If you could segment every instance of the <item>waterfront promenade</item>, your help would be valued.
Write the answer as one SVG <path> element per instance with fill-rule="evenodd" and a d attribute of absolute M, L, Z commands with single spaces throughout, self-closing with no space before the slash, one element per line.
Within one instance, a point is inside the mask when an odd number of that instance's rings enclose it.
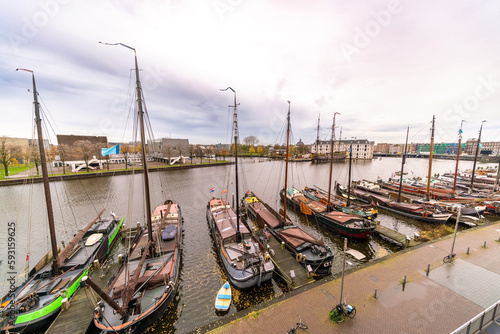
<path fill-rule="evenodd" d="M 251 309 L 203 328 L 201 332 L 210 331 L 214 334 L 245 333 L 286 333 L 298 320 L 300 316 L 308 327 L 306 331 L 299 328 L 298 333 L 450 333 L 500 299 L 500 221 L 493 224 L 458 234 L 455 246 L 456 259 L 450 264 L 443 264 L 442 259 L 450 252 L 453 235 L 432 243 L 426 243 L 411 249 L 393 254 L 379 262 L 354 271 L 345 276 L 343 295 L 348 303 L 355 306 L 358 311 L 354 320 L 346 318 L 343 323 L 335 324 L 329 319 L 329 311 L 339 302 L 341 282 L 340 278 L 323 283 L 319 282 L 311 288 L 291 292 L 287 298 L 269 303 L 263 307 L 258 305 Z M 403 291 L 402 282 L 405 275 L 407 282 Z M 430 263 L 430 274 L 426 277 L 426 270 Z M 377 288 L 377 298 L 373 297 Z"/>

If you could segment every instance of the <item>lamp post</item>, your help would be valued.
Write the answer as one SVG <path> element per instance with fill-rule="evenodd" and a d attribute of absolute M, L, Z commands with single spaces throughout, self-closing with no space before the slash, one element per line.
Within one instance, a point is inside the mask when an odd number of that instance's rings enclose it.
<path fill-rule="evenodd" d="M 236 91 L 230 87 L 225 88 L 227 89 L 220 89 L 220 91 L 224 91 L 231 90 L 234 94 L 234 105 L 228 107 L 234 107 L 233 121 L 234 131 L 234 135 L 235 157 L 235 183 L 236 191 L 235 189 L 236 197 L 236 213 L 237 223 L 236 240 L 238 243 L 241 242 L 240 224 L 239 222 L 240 218 L 239 211 L 239 194 L 238 187 L 239 189 L 238 182 L 238 151 L 237 153 L 238 147 L 238 136 L 237 113 L 237 108 L 236 95 Z"/>
<path fill-rule="evenodd" d="M 475 173 L 476 164 L 479 151 L 481 136 L 483 124 L 487 120 L 483 120 L 480 127 L 478 139 L 476 148 L 474 161 L 472 171 L 471 181 L 470 188 L 472 192 Z"/>

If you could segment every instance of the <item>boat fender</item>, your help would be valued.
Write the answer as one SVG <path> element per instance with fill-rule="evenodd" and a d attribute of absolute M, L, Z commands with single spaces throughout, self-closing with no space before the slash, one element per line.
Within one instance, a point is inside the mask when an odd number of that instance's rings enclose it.
<path fill-rule="evenodd" d="M 426 211 L 423 212 L 423 217 L 426 218 L 428 217 L 428 212 Z"/>
<path fill-rule="evenodd" d="M 266 251 L 264 258 L 266 262 L 270 260 L 270 254 L 267 252 Z"/>

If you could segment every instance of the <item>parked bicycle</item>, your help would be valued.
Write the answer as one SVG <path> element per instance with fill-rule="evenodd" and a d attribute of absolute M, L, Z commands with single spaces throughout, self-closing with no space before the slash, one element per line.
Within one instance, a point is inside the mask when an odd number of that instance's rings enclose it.
<path fill-rule="evenodd" d="M 299 321 L 296 325 L 296 326 L 291 328 L 291 329 L 287 331 L 287 334 L 295 334 L 297 329 L 304 329 L 304 330 L 308 329 L 308 326 L 303 323 L 301 318 L 299 316 Z"/>
<path fill-rule="evenodd" d="M 344 321 L 344 317 L 348 316 L 348 318 L 352 319 L 355 317 L 356 313 L 356 309 L 354 306 L 348 305 L 344 302 L 343 303 L 339 303 L 330 313 L 330 317 L 333 321 L 338 323 Z"/>
<path fill-rule="evenodd" d="M 449 254 L 443 258 L 443 262 L 446 263 L 451 263 L 454 258 L 456 255 L 455 253 L 451 253 Z"/>

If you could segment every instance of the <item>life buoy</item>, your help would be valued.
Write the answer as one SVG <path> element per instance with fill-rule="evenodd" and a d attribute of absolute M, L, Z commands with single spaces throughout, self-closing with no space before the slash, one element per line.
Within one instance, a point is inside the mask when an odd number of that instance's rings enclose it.
<path fill-rule="evenodd" d="M 301 262 L 303 258 L 303 257 L 302 253 L 297 253 L 296 256 L 296 260 L 299 262 Z"/>

